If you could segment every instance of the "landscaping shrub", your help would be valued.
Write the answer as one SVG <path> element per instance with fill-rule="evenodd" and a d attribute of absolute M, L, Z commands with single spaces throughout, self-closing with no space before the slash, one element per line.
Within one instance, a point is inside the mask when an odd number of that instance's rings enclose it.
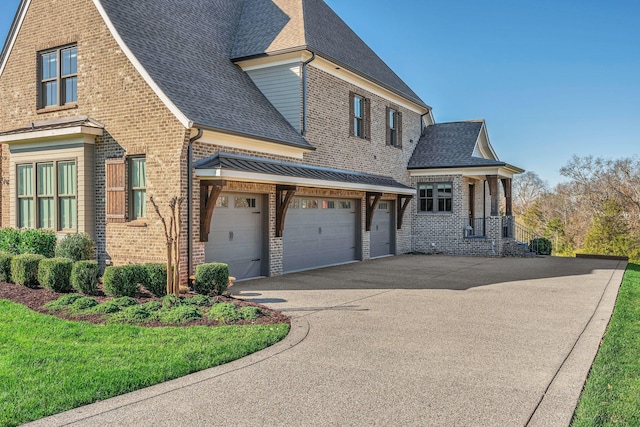
<path fill-rule="evenodd" d="M 203 315 L 199 312 L 198 308 L 192 305 L 179 305 L 173 307 L 168 310 L 159 312 L 158 315 L 161 322 L 171 324 L 180 324 L 188 322 L 194 320 L 199 320 Z"/>
<path fill-rule="evenodd" d="M 55 248 L 55 257 L 64 257 L 74 260 L 72 261 L 91 260 L 95 259 L 95 243 L 87 233 L 74 233 L 67 235 L 58 242 Z"/>
<path fill-rule="evenodd" d="M 33 254 L 21 254 L 12 258 L 11 263 L 11 278 L 14 283 L 32 288 L 38 288 L 38 264 L 44 257 L 43 255 Z"/>
<path fill-rule="evenodd" d="M 196 270 L 194 288 L 197 293 L 220 295 L 228 288 L 229 274 L 228 265 L 221 263 L 208 263 L 197 265 Z"/>
<path fill-rule="evenodd" d="M 242 317 L 241 313 L 237 309 L 235 305 L 231 303 L 219 303 L 213 305 L 208 314 L 208 317 L 221 323 L 229 323 L 241 319 Z"/>
<path fill-rule="evenodd" d="M 255 321 L 260 316 L 261 312 L 259 308 L 254 306 L 243 306 L 239 311 L 242 318 L 242 319 L 250 321 Z"/>
<path fill-rule="evenodd" d="M 115 313 L 121 311 L 121 307 L 111 301 L 108 301 L 103 303 L 99 304 L 92 308 L 91 312 L 93 313 L 104 314 L 108 314 Z"/>
<path fill-rule="evenodd" d="M 150 312 L 155 312 L 159 311 L 162 307 L 162 305 L 160 302 L 156 301 L 151 301 L 144 303 L 143 306 Z"/>
<path fill-rule="evenodd" d="M 57 242 L 56 234 L 52 230 L 36 229 L 23 229 L 20 233 L 18 248 L 20 254 L 38 254 L 48 258 L 51 258 L 55 256 L 55 249 Z"/>
<path fill-rule="evenodd" d="M 545 238 L 535 238 L 530 241 L 530 250 L 540 255 L 550 255 L 552 250 L 552 244 L 550 240 Z"/>
<path fill-rule="evenodd" d="M 65 258 L 45 258 L 39 262 L 37 270 L 39 284 L 43 287 L 55 292 L 68 292 L 72 290 L 70 282 L 71 271 L 73 266 L 72 260 Z"/>
<path fill-rule="evenodd" d="M 99 267 L 97 261 L 91 260 L 82 260 L 74 263 L 71 271 L 70 282 L 72 287 L 76 290 L 85 294 L 92 295 L 96 293 L 99 276 Z"/>
<path fill-rule="evenodd" d="M 56 300 L 45 304 L 44 307 L 51 311 L 56 311 L 61 310 L 70 306 L 77 300 L 84 297 L 79 294 L 74 293 L 72 294 L 67 294 L 62 296 Z"/>
<path fill-rule="evenodd" d="M 166 295 L 166 289 L 167 273 L 166 264 L 162 263 L 148 263 L 143 265 L 146 271 L 146 281 L 144 284 L 145 288 L 155 296 L 160 298 Z"/>
<path fill-rule="evenodd" d="M 87 297 L 81 297 L 76 299 L 70 307 L 71 310 L 75 312 L 79 312 L 87 310 L 92 308 L 98 305 L 98 303 L 95 299 Z"/>
<path fill-rule="evenodd" d="M 162 307 L 164 310 L 168 310 L 172 307 L 177 306 L 181 304 L 181 299 L 177 296 L 173 294 L 169 294 L 162 298 Z"/>
<path fill-rule="evenodd" d="M 109 321 L 111 323 L 138 323 L 155 320 L 157 317 L 157 313 L 150 310 L 143 305 L 136 304 L 125 308 L 120 312 L 113 315 Z"/>
<path fill-rule="evenodd" d="M 132 297 L 137 297 L 139 293 L 138 281 L 139 277 L 138 269 L 132 268 L 129 266 L 110 266 L 105 269 L 102 279 L 104 287 L 104 291 L 106 295 L 117 297 L 127 296 Z"/>
<path fill-rule="evenodd" d="M 10 283 L 11 283 L 11 261 L 14 256 L 15 255 L 11 253 L 6 251 L 0 251 L 0 281 L 4 281 Z"/>
<path fill-rule="evenodd" d="M 0 228 L 0 250 L 16 255 L 20 254 L 19 247 L 21 232 L 20 230 L 13 228 L 8 227 L 6 228 Z"/>
<path fill-rule="evenodd" d="M 112 303 L 121 308 L 123 308 L 135 305 L 138 303 L 133 298 L 128 296 L 124 296 L 124 297 L 117 298 L 111 301 Z"/>
<path fill-rule="evenodd" d="M 185 298 L 182 301 L 183 304 L 188 304 L 198 306 L 211 306 L 212 302 L 211 298 L 205 295 L 201 294 L 197 294 L 191 297 Z"/>

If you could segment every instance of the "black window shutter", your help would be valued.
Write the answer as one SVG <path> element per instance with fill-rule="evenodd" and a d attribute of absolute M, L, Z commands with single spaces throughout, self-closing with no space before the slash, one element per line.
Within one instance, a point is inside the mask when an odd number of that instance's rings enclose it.
<path fill-rule="evenodd" d="M 402 147 L 402 114 L 399 110 L 396 113 L 396 133 L 397 141 L 396 146 L 400 148 Z"/>
<path fill-rule="evenodd" d="M 355 95 L 354 92 L 350 91 L 349 94 L 349 134 L 350 136 L 354 136 L 354 121 L 355 117 L 354 110 L 354 99 Z"/>

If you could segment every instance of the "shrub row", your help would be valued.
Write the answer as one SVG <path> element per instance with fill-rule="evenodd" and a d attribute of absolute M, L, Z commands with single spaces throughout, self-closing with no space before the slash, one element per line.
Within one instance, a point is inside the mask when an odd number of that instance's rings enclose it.
<path fill-rule="evenodd" d="M 53 231 L 40 229 L 26 229 L 0 228 L 0 250 L 14 255 L 25 254 L 38 254 L 48 258 L 57 257 L 64 257 L 69 258 L 74 261 L 94 259 L 95 254 L 95 244 L 89 235 L 85 233 L 78 233 L 68 234 L 58 242 L 56 235 Z"/>

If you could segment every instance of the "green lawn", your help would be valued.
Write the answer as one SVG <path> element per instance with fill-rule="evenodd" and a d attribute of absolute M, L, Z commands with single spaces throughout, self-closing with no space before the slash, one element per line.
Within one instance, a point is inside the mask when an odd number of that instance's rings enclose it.
<path fill-rule="evenodd" d="M 613 315 L 602 343 L 591 370 L 574 416 L 572 426 L 640 426 L 640 264 L 629 264 L 622 283 Z"/>
<path fill-rule="evenodd" d="M 35 312 L 21 305 L 0 299 L 0 426 L 13 426 L 182 376 L 200 370 L 229 362 L 274 344 L 285 337 L 289 329 L 287 324 L 210 327 L 205 326 L 149 328 L 127 325 L 97 325 L 84 322 L 71 322 Z"/>

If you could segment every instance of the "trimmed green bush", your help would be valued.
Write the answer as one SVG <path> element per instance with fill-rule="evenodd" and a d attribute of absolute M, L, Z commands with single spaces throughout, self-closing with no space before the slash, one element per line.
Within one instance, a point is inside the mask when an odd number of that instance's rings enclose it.
<path fill-rule="evenodd" d="M 74 293 L 72 294 L 67 294 L 62 296 L 56 300 L 45 304 L 44 307 L 51 311 L 56 311 L 61 310 L 67 308 L 73 304 L 77 300 L 84 297 L 79 294 Z"/>
<path fill-rule="evenodd" d="M 105 269 L 102 279 L 105 294 L 115 297 L 120 297 L 124 296 L 135 297 L 139 296 L 138 275 L 138 269 L 132 268 L 129 266 L 110 266 Z"/>
<path fill-rule="evenodd" d="M 166 295 L 167 269 L 165 263 L 148 263 L 143 265 L 146 271 L 146 282 L 144 283 L 144 287 L 155 296 L 160 298 Z"/>
<path fill-rule="evenodd" d="M 162 309 L 167 310 L 175 306 L 181 305 L 181 298 L 173 294 L 169 294 L 162 298 Z"/>
<path fill-rule="evenodd" d="M 8 227 L 6 228 L 0 228 L 0 250 L 16 255 L 21 254 L 19 249 L 21 234 L 21 230 L 16 229 Z"/>
<path fill-rule="evenodd" d="M 242 318 L 243 319 L 249 321 L 255 321 L 261 314 L 261 312 L 259 308 L 254 306 L 243 306 L 239 311 Z"/>
<path fill-rule="evenodd" d="M 70 282 L 72 287 L 77 291 L 88 295 L 92 295 L 96 293 L 99 276 L 99 267 L 97 261 L 91 260 L 82 260 L 74 263 L 71 271 Z"/>
<path fill-rule="evenodd" d="M 143 305 L 135 305 L 124 308 L 121 312 L 114 314 L 108 322 L 111 323 L 139 323 L 149 321 L 156 320 L 157 316 L 157 313 L 151 311 Z"/>
<path fill-rule="evenodd" d="M 82 297 L 77 299 L 76 299 L 70 307 L 70 311 L 79 312 L 85 311 L 97 306 L 98 302 L 95 299 L 87 297 Z"/>
<path fill-rule="evenodd" d="M 87 233 L 75 233 L 71 234 L 68 234 L 60 240 L 55 248 L 55 257 L 64 257 L 74 260 L 72 261 L 91 260 L 95 259 L 95 243 Z"/>
<path fill-rule="evenodd" d="M 197 293 L 220 295 L 228 288 L 229 274 L 228 265 L 223 263 L 208 263 L 197 265 L 196 270 L 194 288 Z"/>
<path fill-rule="evenodd" d="M 55 249 L 57 242 L 56 234 L 52 230 L 36 229 L 25 229 L 21 231 L 19 245 L 18 247 L 20 254 L 38 254 L 48 258 L 51 258 L 55 256 Z"/>
<path fill-rule="evenodd" d="M 552 250 L 552 244 L 550 240 L 545 238 L 535 238 L 530 241 L 530 250 L 540 255 L 550 255 Z"/>
<path fill-rule="evenodd" d="M 180 324 L 188 322 L 194 320 L 199 320 L 202 316 L 197 307 L 192 305 L 179 305 L 165 311 L 161 311 L 157 314 L 161 322 L 171 324 Z"/>
<path fill-rule="evenodd" d="M 11 278 L 14 283 L 32 288 L 37 288 L 39 284 L 38 279 L 38 265 L 41 260 L 45 258 L 43 255 L 33 254 L 21 254 L 12 258 L 11 263 Z"/>
<path fill-rule="evenodd" d="M 111 301 L 112 303 L 121 308 L 129 307 L 130 306 L 136 305 L 138 303 L 131 297 L 126 296 L 118 298 L 117 298 Z"/>
<path fill-rule="evenodd" d="M 212 302 L 211 298 L 205 295 L 201 294 L 197 294 L 193 296 L 185 298 L 182 301 L 183 304 L 193 305 L 202 307 L 205 306 L 211 306 Z"/>
<path fill-rule="evenodd" d="M 11 283 L 11 261 L 14 256 L 15 255 L 11 253 L 6 251 L 0 251 L 0 281 L 4 281 L 10 283 Z"/>
<path fill-rule="evenodd" d="M 157 301 L 150 301 L 143 304 L 142 304 L 144 308 L 148 310 L 150 312 L 155 312 L 159 311 L 162 307 L 161 303 Z"/>
<path fill-rule="evenodd" d="M 38 281 L 41 286 L 54 292 L 70 292 L 72 289 L 70 282 L 71 271 L 73 266 L 73 261 L 67 258 L 45 258 L 40 261 L 38 265 Z"/>
<path fill-rule="evenodd" d="M 237 309 L 235 305 L 231 303 L 217 303 L 219 304 L 214 304 L 208 313 L 208 317 L 221 323 L 228 323 L 236 321 L 241 319 L 242 317 L 241 313 Z"/>
<path fill-rule="evenodd" d="M 101 303 L 92 308 L 91 311 L 93 313 L 104 314 L 108 314 L 115 313 L 121 311 L 121 307 L 111 301 L 106 301 L 108 302 Z"/>

